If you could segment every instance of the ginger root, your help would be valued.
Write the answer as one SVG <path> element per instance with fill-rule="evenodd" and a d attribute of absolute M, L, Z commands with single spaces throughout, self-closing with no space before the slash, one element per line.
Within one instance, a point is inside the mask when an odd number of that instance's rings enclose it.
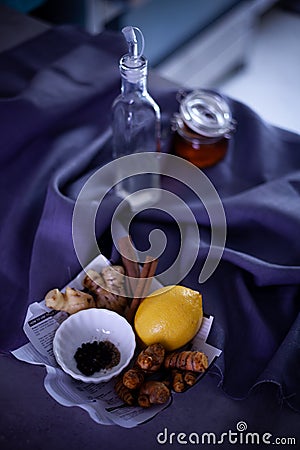
<path fill-rule="evenodd" d="M 111 265 L 113 266 L 108 266 L 103 268 L 101 271 L 101 276 L 102 276 L 105 283 L 106 288 L 111 292 L 115 293 L 119 295 L 124 295 L 125 291 L 124 290 L 124 276 L 125 272 L 123 267 L 119 265 Z"/>
<path fill-rule="evenodd" d="M 165 355 L 165 349 L 160 343 L 156 343 L 150 345 L 145 349 L 141 351 L 137 358 L 136 365 L 141 369 L 148 372 L 155 372 L 160 368 L 163 363 Z"/>
<path fill-rule="evenodd" d="M 169 400 L 170 396 L 170 391 L 165 382 L 159 381 L 147 381 L 141 386 L 138 397 L 138 405 L 144 408 L 147 408 L 154 404 L 161 404 L 165 403 Z"/>
<path fill-rule="evenodd" d="M 182 351 L 180 352 L 173 352 L 167 355 L 164 361 L 164 365 L 166 369 L 171 368 L 175 368 L 183 370 L 191 371 L 196 372 L 204 372 L 208 367 L 208 361 L 207 356 L 203 353 L 199 351 Z"/>
<path fill-rule="evenodd" d="M 53 289 L 46 294 L 45 300 L 46 306 L 52 309 L 64 311 L 70 314 L 73 314 L 81 310 L 90 308 L 95 307 L 95 301 L 91 295 L 78 290 L 67 287 L 65 293 L 63 293 L 57 289 Z"/>
<path fill-rule="evenodd" d="M 127 304 L 127 299 L 120 294 L 124 291 L 123 283 L 124 270 L 122 266 L 107 266 L 99 273 L 93 270 L 88 271 L 83 281 L 83 286 L 87 288 L 88 293 L 67 287 L 65 293 L 62 292 L 57 289 L 53 289 L 46 294 L 45 298 L 46 306 L 53 309 L 64 311 L 70 314 L 73 314 L 81 310 L 95 307 L 100 308 L 105 308 L 116 312 L 123 315 Z M 118 292 L 119 294 L 113 293 Z"/>
<path fill-rule="evenodd" d="M 93 270 L 89 270 L 83 280 L 83 286 L 93 295 L 95 302 L 97 308 L 105 308 L 116 312 L 124 316 L 124 312 L 127 305 L 127 299 L 110 291 L 102 286 L 107 286 L 104 277 L 102 274 L 103 270 L 100 274 Z M 110 285 L 114 284 L 118 284 L 115 278 L 110 274 L 113 272 L 106 271 L 105 274 L 107 282 L 111 283 Z M 120 292 L 123 289 L 119 286 Z M 119 267 L 118 265 L 113 267 Z"/>

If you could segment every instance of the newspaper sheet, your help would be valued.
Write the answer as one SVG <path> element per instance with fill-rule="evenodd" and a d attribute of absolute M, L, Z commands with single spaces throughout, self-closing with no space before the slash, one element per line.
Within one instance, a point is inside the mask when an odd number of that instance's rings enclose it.
<path fill-rule="evenodd" d="M 11 353 L 17 358 L 28 363 L 46 366 L 47 373 L 44 382 L 45 389 L 60 404 L 66 406 L 76 406 L 86 410 L 92 419 L 99 424 L 108 425 L 117 425 L 127 428 L 132 428 L 150 419 L 172 403 L 172 397 L 167 404 L 153 406 L 147 409 L 138 407 L 127 406 L 119 399 L 114 390 L 114 380 L 97 384 L 82 382 L 74 379 L 63 371 L 57 364 L 53 351 L 52 344 L 55 333 L 62 321 L 69 317 L 66 313 L 49 309 L 44 301 L 31 303 L 28 309 L 23 328 L 29 342 Z M 201 328 L 192 343 L 192 349 L 206 352 L 210 366 L 216 358 L 220 355 L 221 351 L 206 342 L 213 322 L 213 316 L 204 316 Z M 91 268 L 97 271 L 108 265 L 108 260 L 102 255 L 98 255 L 84 270 Z M 82 281 L 86 271 L 82 271 L 75 279 L 68 284 L 75 289 L 82 289 Z M 152 290 L 160 286 L 156 280 L 153 281 Z"/>

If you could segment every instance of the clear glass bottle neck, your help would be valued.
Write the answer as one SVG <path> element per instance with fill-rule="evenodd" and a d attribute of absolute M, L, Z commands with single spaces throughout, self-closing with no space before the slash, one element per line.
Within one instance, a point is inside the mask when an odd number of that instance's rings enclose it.
<path fill-rule="evenodd" d="M 133 59 L 126 55 L 120 59 L 120 61 L 121 85 L 121 90 L 123 94 L 139 91 L 141 93 L 147 93 L 147 72 L 148 74 L 147 65 L 147 60 L 141 56 L 137 59 Z"/>
<path fill-rule="evenodd" d="M 125 94 L 136 92 L 141 92 L 139 93 L 143 94 L 147 93 L 147 79 L 145 76 L 144 78 L 134 82 L 130 81 L 126 78 L 122 76 L 121 87 L 121 91 L 124 95 Z"/>

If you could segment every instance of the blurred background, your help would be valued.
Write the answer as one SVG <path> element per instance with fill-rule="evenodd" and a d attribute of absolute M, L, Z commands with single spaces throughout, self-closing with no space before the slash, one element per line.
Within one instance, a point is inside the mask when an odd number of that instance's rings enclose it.
<path fill-rule="evenodd" d="M 93 34 L 109 29 L 119 31 L 126 25 L 140 26 L 145 38 L 145 55 L 149 61 L 149 65 L 164 77 L 186 88 L 216 88 L 236 99 L 243 101 L 271 123 L 290 130 L 300 132 L 300 118 L 297 110 L 300 103 L 300 0 L 47 0 L 0 0 L 1 4 L 28 17 L 37 28 L 41 23 L 46 26 L 70 24 L 83 28 Z M 2 25 L 6 21 L 0 8 L 0 39 Z"/>

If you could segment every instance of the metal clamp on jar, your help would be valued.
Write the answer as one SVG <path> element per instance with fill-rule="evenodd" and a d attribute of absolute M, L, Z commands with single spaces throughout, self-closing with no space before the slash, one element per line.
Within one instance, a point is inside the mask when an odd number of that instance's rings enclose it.
<path fill-rule="evenodd" d="M 179 113 L 174 114 L 172 121 L 172 129 L 174 132 L 174 151 L 176 155 L 186 159 L 198 167 L 202 168 L 210 166 L 215 164 L 225 156 L 227 149 L 229 140 L 236 127 L 236 122 L 232 117 L 229 106 L 223 97 L 215 93 L 204 90 L 197 90 L 187 94 L 180 92 L 177 97 L 180 104 L 179 109 Z"/>

